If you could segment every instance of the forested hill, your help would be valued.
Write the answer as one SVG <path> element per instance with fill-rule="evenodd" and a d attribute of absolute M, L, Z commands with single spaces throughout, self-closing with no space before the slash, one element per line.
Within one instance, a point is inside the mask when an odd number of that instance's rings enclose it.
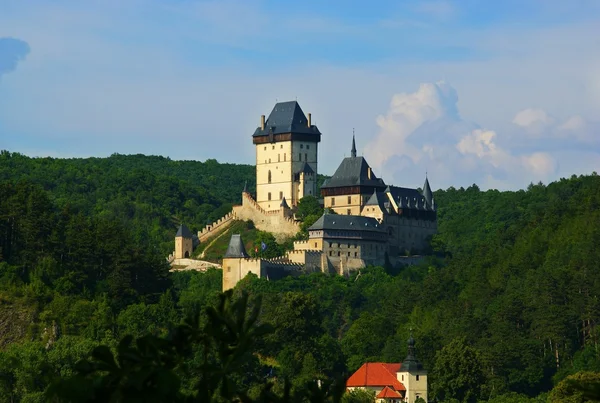
<path fill-rule="evenodd" d="M 570 399 L 574 388 L 562 379 L 583 370 L 597 373 L 578 377 L 600 386 L 600 177 L 594 173 L 513 192 L 481 191 L 477 188 L 437 190 L 434 195 L 438 209 L 439 234 L 432 239 L 432 249 L 444 253 L 424 264 L 394 271 L 379 267 L 364 269 L 348 278 L 315 274 L 271 282 L 249 276 L 236 287 L 235 296 L 246 290 L 253 302 L 263 298 L 258 323 L 273 325 L 273 331 L 246 344 L 253 354 L 241 355 L 228 371 L 230 390 L 244 391 L 257 398 L 266 378 L 275 382 L 274 392 L 283 393 L 282 379 L 291 378 L 294 390 L 303 390 L 309 381 L 334 379 L 368 361 L 399 362 L 406 354 L 406 340 L 412 327 L 419 357 L 429 371 L 430 392 L 441 401 L 512 403 L 523 402 L 585 402 L 585 398 Z M 75 362 L 100 344 L 114 349 L 127 334 L 140 337 L 146 334 L 163 337 L 188 314 L 220 306 L 221 272 L 169 274 L 163 254 L 153 241 L 168 236 L 170 249 L 177 219 L 204 221 L 223 202 L 235 202 L 246 179 L 251 187 L 254 170 L 249 166 L 170 161 L 159 157 L 115 156 L 104 159 L 34 159 L 4 152 L 0 156 L 0 401 L 49 401 L 42 396 L 53 381 L 76 373 Z M 168 379 L 180 395 L 197 396 L 199 381 L 223 349 L 197 344 L 166 352 L 153 374 L 166 374 L 162 365 L 176 365 Z M 118 384 L 119 388 L 107 387 L 106 393 L 163 393 L 147 384 L 141 390 L 129 370 L 146 377 L 157 362 L 147 351 L 139 352 L 146 361 L 137 368 L 134 360 L 118 361 L 128 369 L 95 374 Z M 199 323 L 205 333 L 196 340 L 209 340 L 216 315 L 201 315 Z M 140 338 L 140 350 L 149 341 Z M 216 188 L 209 184 L 212 171 Z"/>
<path fill-rule="evenodd" d="M 70 159 L 48 158 L 32 158 L 16 153 L 0 151 L 0 182 L 27 182 L 45 189 L 56 207 L 60 209 L 68 207 L 71 211 L 101 217 L 118 219 L 136 231 L 140 237 L 146 236 L 167 255 L 172 249 L 172 242 L 177 226 L 183 221 L 193 230 L 198 230 L 229 212 L 232 205 L 240 202 L 245 182 L 251 190 L 255 185 L 255 168 L 249 165 L 218 163 L 215 159 L 203 162 L 191 161 L 175 161 L 161 156 L 127 155 L 114 154 L 106 158 L 78 158 Z"/>

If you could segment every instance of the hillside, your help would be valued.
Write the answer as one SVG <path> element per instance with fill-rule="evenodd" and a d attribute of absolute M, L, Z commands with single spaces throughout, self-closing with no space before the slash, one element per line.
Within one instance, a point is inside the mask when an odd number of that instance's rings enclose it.
<path fill-rule="evenodd" d="M 593 175 L 571 178 L 514 192 L 481 191 L 476 187 L 435 191 L 439 214 L 439 232 L 431 245 L 447 257 L 389 274 L 382 268 L 369 268 L 350 278 L 316 274 L 274 282 L 248 277 L 234 290 L 237 297 L 244 289 L 251 297 L 250 307 L 262 298 L 258 322 L 273 326 L 274 331 L 254 339 L 253 350 L 235 370 L 234 384 L 251 391 L 267 377 L 278 378 L 276 392 L 282 391 L 281 379 L 287 376 L 298 389 L 310 379 L 334 379 L 368 361 L 398 362 L 406 353 L 406 343 L 411 327 L 417 343 L 417 353 L 430 373 L 430 391 L 442 401 L 479 402 L 559 402 L 555 396 L 563 378 L 580 371 L 600 371 L 598 343 L 600 308 L 600 177 Z M 114 348 L 125 334 L 164 336 L 189 313 L 218 306 L 221 279 L 219 271 L 169 274 L 162 253 L 151 241 L 169 228 L 172 213 L 193 194 L 218 204 L 217 192 L 207 186 L 203 197 L 186 181 L 174 182 L 178 197 L 160 187 L 172 182 L 157 172 L 142 171 L 149 182 L 136 181 L 129 170 L 110 168 L 89 170 L 86 178 L 68 160 L 45 161 L 2 153 L 0 168 L 0 289 L 2 305 L 0 323 L 11 324 L 0 329 L 3 349 L 0 353 L 0 401 L 45 401 L 40 396 L 58 375 L 68 376 L 75 371 L 75 362 L 100 343 Z M 200 368 L 205 361 L 197 345 L 186 355 L 185 368 Z M 194 371 L 179 373 L 182 393 L 189 393 L 196 381 Z M 258 233 L 248 244 L 266 241 L 269 251 L 279 252 L 265 233 Z M 53 165 L 65 167 L 55 179 L 46 174 Z M 152 220 L 142 214 L 142 208 L 154 208 Z M 214 244 L 214 254 L 222 253 L 224 243 Z M 203 313 L 199 323 L 208 323 L 209 317 Z"/>

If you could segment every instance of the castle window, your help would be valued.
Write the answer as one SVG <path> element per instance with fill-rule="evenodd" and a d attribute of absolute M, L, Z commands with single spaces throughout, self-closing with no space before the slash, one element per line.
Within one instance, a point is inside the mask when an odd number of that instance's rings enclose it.
<path fill-rule="evenodd" d="M 274 144 L 272 147 L 273 151 L 275 148 Z"/>
<path fill-rule="evenodd" d="M 270 159 L 269 157 L 268 162 L 271 163 L 271 158 Z"/>
<path fill-rule="evenodd" d="M 308 161 L 307 154 L 306 152 L 305 155 L 305 161 Z"/>
<path fill-rule="evenodd" d="M 416 375 L 416 381 L 419 381 L 419 375 Z"/>
<path fill-rule="evenodd" d="M 269 192 L 268 195 L 268 199 L 270 202 L 271 198 L 271 192 Z"/>
<path fill-rule="evenodd" d="M 404 381 L 404 375 L 402 375 L 402 381 Z"/>
<path fill-rule="evenodd" d="M 354 252 L 354 257 L 357 257 L 358 253 L 356 252 Z"/>
<path fill-rule="evenodd" d="M 347 215 L 351 215 L 351 209 L 347 209 Z"/>
<path fill-rule="evenodd" d="M 351 196 L 348 196 L 348 204 L 351 204 Z"/>
<path fill-rule="evenodd" d="M 317 248 L 317 242 L 315 242 L 314 245 L 315 248 Z"/>
<path fill-rule="evenodd" d="M 283 199 L 283 192 L 281 191 L 280 190 L 279 197 L 280 200 Z"/>
<path fill-rule="evenodd" d="M 306 149 L 309 149 L 311 147 L 308 145 L 306 145 Z"/>
<path fill-rule="evenodd" d="M 271 183 L 272 179 L 272 175 L 270 169 L 268 172 L 268 183 Z M 270 201 L 270 198 L 269 199 Z"/>
<path fill-rule="evenodd" d="M 303 149 L 303 144 L 300 144 L 300 148 Z"/>
<path fill-rule="evenodd" d="M 348 257 L 350 257 L 351 253 L 349 252 L 347 252 Z"/>
<path fill-rule="evenodd" d="M 283 144 L 281 144 L 280 147 L 280 149 L 283 149 Z"/>
<path fill-rule="evenodd" d="M 302 153 L 299 153 L 299 161 L 302 161 Z"/>
<path fill-rule="evenodd" d="M 280 162 L 280 154 L 278 154 L 278 162 Z"/>
<path fill-rule="evenodd" d="M 335 206 L 335 199 L 333 196 L 331 199 L 331 206 Z"/>
<path fill-rule="evenodd" d="M 267 147 L 265 145 L 264 150 L 265 151 L 266 151 Z"/>
<path fill-rule="evenodd" d="M 341 254 L 342 253 L 338 251 L 338 258 Z"/>
<path fill-rule="evenodd" d="M 286 160 L 286 155 L 288 154 L 284 154 L 284 163 Z"/>

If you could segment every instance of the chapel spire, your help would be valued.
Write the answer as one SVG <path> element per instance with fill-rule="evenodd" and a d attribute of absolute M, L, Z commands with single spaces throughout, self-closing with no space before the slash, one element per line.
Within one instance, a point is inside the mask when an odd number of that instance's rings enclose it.
<path fill-rule="evenodd" d="M 355 137 L 353 132 L 352 146 L 351 153 L 351 157 L 356 157 L 357 155 L 355 143 Z"/>

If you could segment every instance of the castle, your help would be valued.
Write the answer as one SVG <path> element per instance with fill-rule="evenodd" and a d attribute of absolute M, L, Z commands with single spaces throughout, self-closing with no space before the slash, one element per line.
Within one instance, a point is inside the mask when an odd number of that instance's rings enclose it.
<path fill-rule="evenodd" d="M 249 257 L 239 235 L 233 235 L 223 261 L 223 290 L 231 288 L 248 273 L 271 279 L 282 276 L 314 271 L 332 272 L 344 274 L 368 265 L 396 265 L 413 263 L 417 258 L 406 256 L 422 250 L 427 246 L 429 237 L 437 232 L 437 219 L 435 202 L 427 177 L 422 192 L 412 189 L 387 185 L 382 179 L 377 177 L 364 157 L 358 156 L 353 135 L 350 157 L 344 158 L 332 177 L 324 182 L 320 190 L 326 212 L 308 230 L 308 240 L 294 242 L 294 250 L 279 258 L 268 260 Z M 232 212 L 202 230 L 195 236 L 182 226 L 176 237 L 176 249 L 170 260 L 190 257 L 195 244 L 202 243 L 224 231 L 235 220 L 252 220 L 257 229 L 274 233 L 278 240 L 297 234 L 300 229 L 300 221 L 294 216 L 299 200 L 306 196 L 317 196 L 318 147 L 322 133 L 311 122 L 311 113 L 306 116 L 296 101 L 276 103 L 268 119 L 263 114 L 252 138 L 256 153 L 256 194 L 255 198 L 245 187 L 242 193 L 242 205 L 234 206 Z"/>

